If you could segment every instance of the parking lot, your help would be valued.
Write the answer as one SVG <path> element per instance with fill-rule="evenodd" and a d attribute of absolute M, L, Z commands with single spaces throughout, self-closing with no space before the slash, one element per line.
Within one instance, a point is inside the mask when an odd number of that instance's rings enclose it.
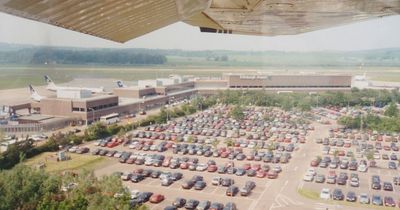
<path fill-rule="evenodd" d="M 394 207 L 398 205 L 400 187 L 394 179 L 399 176 L 398 169 L 398 142 L 400 139 L 398 134 L 381 133 L 362 131 L 364 132 L 348 129 L 332 129 L 327 137 L 315 140 L 319 147 L 319 152 L 310 163 L 310 167 L 303 177 L 303 187 L 320 193 L 324 187 L 330 190 L 330 199 L 341 200 L 344 202 L 370 203 L 365 205 L 374 205 Z M 339 189 L 343 192 L 343 197 L 334 198 L 333 190 Z M 316 176 L 308 176 L 313 169 Z M 359 199 L 362 194 L 367 199 Z M 392 163 L 389 169 L 389 162 L 393 162 Z"/>
<path fill-rule="evenodd" d="M 396 204 L 400 187 L 394 183 L 394 177 L 398 177 L 397 170 L 398 162 L 397 149 L 398 136 L 371 132 L 367 133 L 339 128 L 334 119 L 322 117 L 317 121 L 308 114 L 297 112 L 287 112 L 277 109 L 253 107 L 246 108 L 242 119 L 234 119 L 231 114 L 232 107 L 220 106 L 187 117 L 179 118 L 162 125 L 153 125 L 133 131 L 124 136 L 104 139 L 86 144 L 90 151 L 90 155 L 108 156 L 114 163 L 98 169 L 94 172 L 99 176 L 119 173 L 132 194 L 134 202 L 140 203 L 144 202 L 153 209 L 169 209 L 177 198 L 183 198 L 190 203 L 192 199 L 213 203 L 230 204 L 234 203 L 237 209 L 249 209 L 253 210 L 264 209 L 341 209 L 344 205 L 348 209 L 357 209 L 367 205 L 373 207 L 372 203 L 376 203 L 376 196 L 381 196 L 382 205 L 390 206 L 392 200 Z M 304 189 L 319 193 L 328 187 L 330 200 L 341 200 L 333 204 L 324 202 L 320 199 L 309 200 L 299 195 L 298 190 Z M 137 191 L 160 194 L 165 197 L 154 203 L 133 196 Z M 377 183 L 375 175 L 379 177 L 380 189 L 372 189 L 373 183 Z M 366 196 L 371 204 L 358 204 L 361 200 L 365 201 Z M 343 194 L 343 198 L 337 198 L 338 188 Z M 248 188 L 249 182 L 253 182 L 255 187 Z M 389 161 L 395 162 L 395 166 L 389 167 Z M 357 202 L 356 206 L 347 206 L 351 202 Z"/>
<path fill-rule="evenodd" d="M 112 144 L 117 139 L 108 139 L 106 145 L 99 141 L 87 145 L 92 152 L 101 149 L 104 156 L 111 156 L 115 163 L 99 169 L 94 172 L 98 175 L 108 175 L 115 172 L 130 173 L 135 173 L 140 169 L 158 170 L 161 172 L 182 173 L 182 179 L 175 181 L 169 186 L 161 186 L 161 179 L 148 177 L 136 183 L 129 181 L 123 182 L 131 190 L 147 191 L 164 195 L 166 199 L 158 204 L 149 204 L 152 209 L 163 209 L 171 204 L 178 196 L 187 199 L 206 200 L 225 204 L 233 201 L 238 209 L 256 209 L 257 204 L 262 202 L 261 198 L 267 195 L 268 189 L 275 182 L 280 179 L 280 174 L 285 172 L 290 163 L 291 159 L 307 140 L 307 134 L 313 130 L 312 126 L 304 122 L 302 113 L 286 112 L 279 110 L 269 110 L 258 108 L 246 109 L 244 119 L 240 120 L 233 119 L 228 115 L 230 107 L 218 107 L 189 117 L 172 121 L 165 125 L 150 126 L 141 130 L 133 132 L 129 137 L 122 140 L 118 143 Z M 234 180 L 233 186 L 237 186 L 239 190 L 244 187 L 247 181 L 253 181 L 257 185 L 247 196 L 243 196 L 238 192 L 232 197 L 226 195 L 228 186 L 215 185 L 211 184 L 216 177 L 224 179 L 230 178 Z M 182 184 L 196 175 L 202 176 L 207 186 L 202 190 L 188 189 L 182 189 Z M 128 159 L 121 161 L 121 157 L 124 153 L 129 155 Z M 160 155 L 162 160 L 160 163 L 156 163 Z M 130 157 L 136 159 L 130 161 Z M 171 166 L 174 162 L 176 166 Z"/>

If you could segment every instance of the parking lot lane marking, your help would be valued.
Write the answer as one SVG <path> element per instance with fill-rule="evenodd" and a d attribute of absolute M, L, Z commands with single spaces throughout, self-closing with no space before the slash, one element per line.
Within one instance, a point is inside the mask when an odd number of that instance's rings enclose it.
<path fill-rule="evenodd" d="M 270 186 L 271 186 L 272 182 L 273 181 L 268 181 L 265 185 L 264 191 L 261 194 L 255 201 L 254 203 L 253 201 L 249 209 L 250 210 L 254 210 L 257 205 L 260 201 L 261 199 L 267 191 Z"/>
<path fill-rule="evenodd" d="M 279 194 L 277 200 L 280 200 L 283 204 L 283 206 L 288 206 L 289 204 L 289 202 L 280 195 Z"/>
<path fill-rule="evenodd" d="M 269 210 L 273 210 L 271 209 L 282 207 L 280 205 L 276 205 L 274 202 L 270 207 Z"/>
<path fill-rule="evenodd" d="M 281 194 L 280 196 L 285 199 L 290 203 L 294 204 L 295 205 L 303 205 L 304 203 L 297 201 L 292 200 L 292 199 L 285 195 Z"/>
<path fill-rule="evenodd" d="M 282 187 L 283 188 L 281 188 L 279 193 L 281 193 L 287 185 L 289 182 L 289 180 L 286 180 Z"/>
<path fill-rule="evenodd" d="M 303 181 L 299 183 L 298 188 L 298 189 L 302 189 L 304 185 L 304 182 Z"/>

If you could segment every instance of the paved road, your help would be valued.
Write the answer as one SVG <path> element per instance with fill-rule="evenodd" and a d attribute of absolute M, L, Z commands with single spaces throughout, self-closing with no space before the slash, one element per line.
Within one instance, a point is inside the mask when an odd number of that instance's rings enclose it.
<path fill-rule="evenodd" d="M 293 156 L 289 164 L 283 165 L 283 172 L 279 174 L 278 180 L 250 178 L 244 177 L 243 178 L 232 175 L 221 175 L 225 177 L 233 176 L 239 187 L 243 185 L 245 181 L 251 179 L 257 182 L 256 192 L 248 197 L 243 197 L 237 196 L 233 198 L 224 195 L 225 189 L 221 187 L 217 187 L 208 185 L 204 191 L 186 190 L 179 189 L 181 182 L 175 183 L 168 187 L 161 187 L 159 180 L 147 179 L 141 183 L 135 184 L 128 182 L 124 182 L 132 189 L 138 189 L 145 191 L 159 192 L 167 196 L 167 200 L 157 205 L 151 205 L 151 209 L 163 209 L 163 207 L 171 203 L 174 198 L 180 196 L 187 198 L 194 198 L 200 200 L 205 200 L 216 201 L 225 203 L 231 201 L 233 201 L 238 204 L 239 209 L 260 210 L 313 210 L 326 210 L 343 209 L 356 210 L 361 208 L 357 208 L 332 204 L 326 204 L 318 200 L 311 200 L 301 196 L 297 190 L 305 185 L 302 180 L 305 171 L 309 168 L 309 164 L 312 158 L 320 154 L 320 145 L 315 143 L 315 138 L 323 138 L 328 136 L 329 129 L 336 126 L 333 122 L 331 125 L 322 125 L 314 122 L 315 131 L 310 133 L 307 137 L 307 143 L 300 145 L 299 150 L 293 153 Z M 115 164 L 111 164 L 103 168 L 96 170 L 96 174 L 100 176 L 106 174 L 112 173 L 114 171 L 130 171 L 134 168 L 149 168 L 144 166 L 139 166 L 122 164 L 115 162 Z M 214 176 L 219 175 L 211 173 L 193 172 L 185 170 L 174 170 L 167 168 L 159 168 L 164 171 L 181 171 L 184 175 L 184 180 L 196 174 L 203 175 L 209 185 Z M 200 162 L 204 162 L 210 158 L 199 157 Z M 227 161 L 226 159 L 217 158 L 219 163 L 223 163 Z M 118 146 L 117 150 L 130 150 L 127 148 Z M 170 151 L 166 151 L 166 155 L 172 155 Z M 233 161 L 236 163 L 241 164 L 240 161 Z"/>
<path fill-rule="evenodd" d="M 320 150 L 319 145 L 315 143 L 315 139 L 328 136 L 329 129 L 336 125 L 328 125 L 314 124 L 316 131 L 311 133 L 308 138 L 308 142 L 300 147 L 299 151 L 293 154 L 293 158 L 280 175 L 279 179 L 275 180 L 272 184 L 266 183 L 266 187 L 259 199 L 260 202 L 256 202 L 250 206 L 249 210 L 294 210 L 292 209 L 301 210 L 309 210 L 313 209 L 318 210 L 326 210 L 343 209 L 350 210 L 354 209 L 356 210 L 360 208 L 331 204 L 327 204 L 317 200 L 313 200 L 303 197 L 298 193 L 298 189 L 303 187 L 304 184 L 303 179 L 305 172 L 310 166 L 310 162 L 315 156 L 320 155 Z"/>

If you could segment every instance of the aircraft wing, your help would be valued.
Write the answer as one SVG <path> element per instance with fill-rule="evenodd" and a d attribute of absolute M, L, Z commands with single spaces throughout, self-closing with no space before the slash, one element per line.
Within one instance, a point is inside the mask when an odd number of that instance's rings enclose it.
<path fill-rule="evenodd" d="M 181 21 L 200 28 L 202 32 L 243 34 L 252 35 L 265 35 L 269 36 L 297 34 L 370 19 L 400 14 L 400 0 L 0 0 L 0 11 L 10 14 L 31 19 L 102 38 L 119 42 L 124 42 L 176 22 Z"/>

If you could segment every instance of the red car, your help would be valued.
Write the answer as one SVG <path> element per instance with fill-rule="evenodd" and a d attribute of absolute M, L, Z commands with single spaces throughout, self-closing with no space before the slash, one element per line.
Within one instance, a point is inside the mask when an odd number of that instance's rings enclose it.
<path fill-rule="evenodd" d="M 118 143 L 113 141 L 109 142 L 108 141 L 107 146 L 108 148 L 112 148 L 118 145 Z"/>
<path fill-rule="evenodd" d="M 247 155 L 246 158 L 248 160 L 254 160 L 254 155 Z"/>
<path fill-rule="evenodd" d="M 189 165 L 187 162 L 184 162 L 180 164 L 180 168 L 183 169 L 188 169 Z"/>
<path fill-rule="evenodd" d="M 244 164 L 243 164 L 242 168 L 245 170 L 249 170 L 251 167 L 250 163 L 246 163 Z"/>
<path fill-rule="evenodd" d="M 389 196 L 385 196 L 384 199 L 384 205 L 390 207 L 396 207 L 396 204 L 393 198 Z"/>
<path fill-rule="evenodd" d="M 259 164 L 255 164 L 250 168 L 256 171 L 257 171 L 261 169 L 261 165 Z"/>
<path fill-rule="evenodd" d="M 158 203 L 162 202 L 165 198 L 164 195 L 158 194 L 154 194 L 150 197 L 149 201 L 152 203 Z"/>
<path fill-rule="evenodd" d="M 319 164 L 319 160 L 317 159 L 313 159 L 310 164 L 312 167 L 317 167 Z"/>
<path fill-rule="evenodd" d="M 271 172 L 270 170 L 267 174 L 267 177 L 270 179 L 276 179 L 278 175 L 277 173 L 271 170 Z"/>
<path fill-rule="evenodd" d="M 208 165 L 207 171 L 210 172 L 215 172 L 216 171 L 218 167 L 215 165 L 210 165 L 209 167 Z"/>
<path fill-rule="evenodd" d="M 165 167 L 169 167 L 170 163 L 170 162 L 172 158 L 171 156 L 167 157 L 163 160 L 162 166 Z"/>
<path fill-rule="evenodd" d="M 256 177 L 261 178 L 263 178 L 268 174 L 262 170 L 259 170 L 258 172 L 257 170 Z"/>

